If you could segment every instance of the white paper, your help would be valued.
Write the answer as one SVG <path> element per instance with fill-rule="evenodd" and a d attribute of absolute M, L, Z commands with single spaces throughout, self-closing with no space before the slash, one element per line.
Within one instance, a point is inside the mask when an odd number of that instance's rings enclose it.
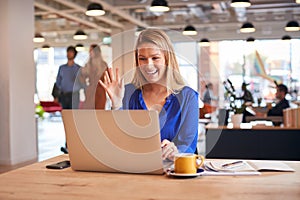
<path fill-rule="evenodd" d="M 206 161 L 204 165 L 205 171 L 202 175 L 205 176 L 243 176 L 254 175 L 258 175 L 262 174 L 258 171 L 287 171 L 291 172 L 295 171 L 295 170 L 288 166 L 288 165 L 281 161 L 268 161 L 264 160 L 260 161 L 261 160 L 250 160 L 252 161 L 248 160 L 247 161 L 243 160 L 216 160 L 212 161 Z M 228 168 L 229 167 L 222 167 L 226 164 L 230 164 L 235 162 L 238 161 L 242 161 L 242 164 L 237 164 L 232 167 Z"/>

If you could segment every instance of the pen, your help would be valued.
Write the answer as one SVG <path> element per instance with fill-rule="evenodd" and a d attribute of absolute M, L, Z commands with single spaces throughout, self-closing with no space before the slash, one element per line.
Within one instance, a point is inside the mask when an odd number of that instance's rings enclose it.
<path fill-rule="evenodd" d="M 236 162 L 227 163 L 222 165 L 222 168 L 231 168 L 243 165 L 245 163 L 242 161 L 234 161 Z"/>

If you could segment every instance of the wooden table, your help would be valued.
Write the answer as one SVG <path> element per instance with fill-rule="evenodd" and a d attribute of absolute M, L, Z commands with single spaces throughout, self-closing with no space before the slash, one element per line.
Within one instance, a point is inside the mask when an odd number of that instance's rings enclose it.
<path fill-rule="evenodd" d="M 292 161 L 286 162 L 297 171 L 295 172 L 264 172 L 259 176 L 202 176 L 195 178 L 183 179 L 171 178 L 164 175 L 144 175 L 124 174 L 110 173 L 80 172 L 74 171 L 70 168 L 62 170 L 54 170 L 46 169 L 44 165 L 68 159 L 67 155 L 63 155 L 43 162 L 37 163 L 5 173 L 0 175 L 0 199 L 5 200 L 16 199 L 20 200 L 35 199 L 63 200 L 108 199 L 132 200 L 137 199 L 168 199 L 172 200 L 181 199 L 205 199 L 209 200 L 214 199 L 251 199 L 255 200 L 264 199 L 289 199 L 300 199 L 300 162 Z"/>

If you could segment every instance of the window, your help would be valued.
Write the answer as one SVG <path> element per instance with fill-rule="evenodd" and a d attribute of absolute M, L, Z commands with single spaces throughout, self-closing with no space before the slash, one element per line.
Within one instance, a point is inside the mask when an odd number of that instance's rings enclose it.
<path fill-rule="evenodd" d="M 197 58 L 198 54 L 197 47 L 197 43 L 195 42 L 182 42 L 180 43 L 175 43 L 174 46 L 175 52 L 179 63 L 180 71 L 180 72 L 187 84 L 188 85 L 195 90 L 198 91 L 198 77 Z"/>

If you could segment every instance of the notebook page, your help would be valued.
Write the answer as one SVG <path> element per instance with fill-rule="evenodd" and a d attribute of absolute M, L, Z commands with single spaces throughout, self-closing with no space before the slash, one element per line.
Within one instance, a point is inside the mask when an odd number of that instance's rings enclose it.
<path fill-rule="evenodd" d="M 224 170 L 222 167 L 222 165 L 230 163 L 235 161 L 229 160 L 231 161 L 217 161 L 205 162 L 204 167 L 205 170 L 203 174 L 201 175 L 206 176 L 244 176 L 261 175 L 261 173 L 257 171 L 252 167 L 248 165 L 248 163 L 243 164 L 243 167 L 240 165 L 230 169 Z"/>
<path fill-rule="evenodd" d="M 239 160 L 218 160 L 216 161 L 211 161 L 210 164 L 213 169 L 217 171 L 222 171 L 227 172 L 225 171 L 232 172 L 251 171 L 258 171 L 250 165 L 245 161 Z"/>
<path fill-rule="evenodd" d="M 289 166 L 285 163 L 281 161 L 270 161 L 260 160 L 256 160 L 254 161 L 248 161 L 249 164 L 258 171 L 288 171 L 292 172 L 295 171 L 294 169 Z"/>

